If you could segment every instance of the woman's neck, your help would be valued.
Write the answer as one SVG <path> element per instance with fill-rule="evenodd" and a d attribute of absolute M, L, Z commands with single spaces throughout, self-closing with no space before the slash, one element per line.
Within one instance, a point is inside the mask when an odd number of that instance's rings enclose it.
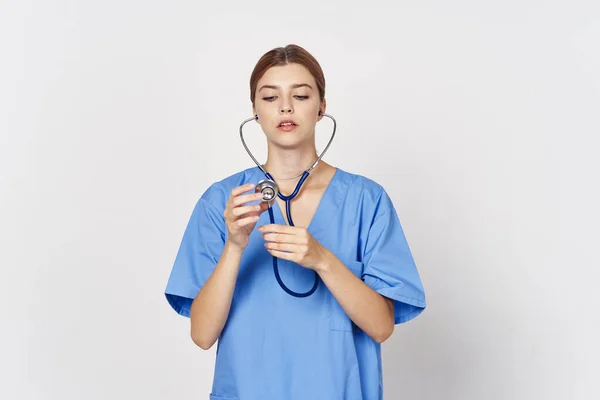
<path fill-rule="evenodd" d="M 276 180 L 281 180 L 292 179 L 300 175 L 311 167 L 316 160 L 318 156 L 314 147 L 303 151 L 299 149 L 270 149 L 265 165 L 264 163 L 265 170 L 271 174 Z"/>

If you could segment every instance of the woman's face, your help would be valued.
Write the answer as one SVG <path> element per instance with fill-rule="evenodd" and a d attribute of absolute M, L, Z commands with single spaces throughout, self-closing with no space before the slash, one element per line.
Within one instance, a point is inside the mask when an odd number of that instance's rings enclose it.
<path fill-rule="evenodd" d="M 253 108 L 253 113 L 258 115 L 258 121 L 270 142 L 282 147 L 292 148 L 300 144 L 313 139 L 316 122 L 324 117 L 318 115 L 319 110 L 325 112 L 326 101 L 321 102 L 315 79 L 309 71 L 302 65 L 293 63 L 282 66 L 272 67 L 262 76 L 258 82 L 255 95 L 255 104 Z M 286 120 L 294 122 L 288 123 L 281 124 Z"/>

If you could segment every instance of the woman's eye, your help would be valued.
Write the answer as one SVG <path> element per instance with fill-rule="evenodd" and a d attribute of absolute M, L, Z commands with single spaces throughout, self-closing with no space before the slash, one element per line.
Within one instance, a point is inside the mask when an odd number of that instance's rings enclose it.
<path fill-rule="evenodd" d="M 263 97 L 263 100 L 270 102 L 274 101 L 276 98 L 276 96 L 270 96 L 268 97 Z M 295 98 L 302 101 L 307 99 L 310 97 L 308 96 L 304 96 L 296 95 Z"/>

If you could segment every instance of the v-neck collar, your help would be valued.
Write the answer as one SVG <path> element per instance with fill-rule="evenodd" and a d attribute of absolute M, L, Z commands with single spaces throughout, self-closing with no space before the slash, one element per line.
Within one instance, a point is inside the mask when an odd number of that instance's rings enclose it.
<path fill-rule="evenodd" d="M 308 226 L 307 230 L 315 239 L 325 232 L 337 214 L 348 189 L 347 180 L 343 178 L 343 171 L 337 166 L 336 171 L 325 189 L 319 202 L 316 210 Z M 274 214 L 275 224 L 287 225 L 283 210 L 279 206 L 279 204 L 276 200 L 271 208 L 278 210 Z M 257 167 L 255 169 L 259 180 L 265 178 L 259 178 L 265 174 Z M 290 203 L 293 214 L 294 200 L 292 199 Z"/>

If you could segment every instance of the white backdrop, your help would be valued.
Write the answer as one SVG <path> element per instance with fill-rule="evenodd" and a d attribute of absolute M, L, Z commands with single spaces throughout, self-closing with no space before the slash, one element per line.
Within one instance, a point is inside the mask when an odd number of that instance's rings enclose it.
<path fill-rule="evenodd" d="M 249 75 L 259 57 L 271 48 L 295 42 L 318 58 L 326 74 L 328 110 L 338 121 L 338 134 L 325 160 L 340 168 L 370 177 L 385 186 L 394 200 L 424 283 L 429 307 L 418 319 L 399 326 L 383 347 L 385 399 L 598 399 L 600 315 L 598 238 L 600 99 L 600 7 L 596 1 L 512 0 L 492 3 L 473 1 L 369 2 L 369 6 L 350 7 L 347 2 L 248 2 L 216 4 L 187 1 L 0 1 L 0 399 L 208 399 L 216 347 L 204 352 L 189 339 L 189 321 L 171 310 L 162 294 L 187 221 L 198 197 L 214 181 L 253 165 L 239 141 L 238 126 L 250 114 Z M 264 140 L 257 128 L 246 136 L 264 161 Z M 326 143 L 331 122 L 325 118 L 318 126 L 319 144 Z"/>

